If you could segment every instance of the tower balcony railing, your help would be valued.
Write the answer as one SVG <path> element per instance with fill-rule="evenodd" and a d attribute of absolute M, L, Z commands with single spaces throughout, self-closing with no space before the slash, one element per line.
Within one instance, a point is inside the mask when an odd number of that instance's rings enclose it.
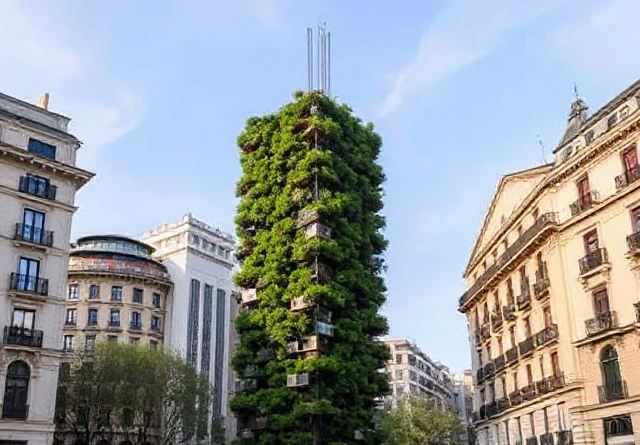
<path fill-rule="evenodd" d="M 550 326 L 546 327 L 540 331 L 535 335 L 535 342 L 538 347 L 542 346 L 558 338 L 558 331 L 557 324 L 551 324 Z"/>
<path fill-rule="evenodd" d="M 598 334 L 602 332 L 616 328 L 618 325 L 617 315 L 615 311 L 608 311 L 597 315 L 593 318 L 586 320 L 585 323 L 587 334 L 589 336 Z"/>
<path fill-rule="evenodd" d="M 509 246 L 497 260 L 482 273 L 482 274 L 459 299 L 459 304 L 462 305 L 470 299 L 489 282 L 525 247 L 541 233 L 548 228 L 556 225 L 558 220 L 556 213 L 544 213 L 539 216 L 531 227 L 527 229 L 518 237 L 514 243 Z"/>
<path fill-rule="evenodd" d="M 608 254 L 606 248 L 599 248 L 586 255 L 579 260 L 580 273 L 583 275 L 591 271 L 608 262 Z"/>
<path fill-rule="evenodd" d="M 572 216 L 578 215 L 590 209 L 599 202 L 599 193 L 596 191 L 591 191 L 586 194 L 578 198 L 574 203 L 570 204 L 570 208 Z"/>

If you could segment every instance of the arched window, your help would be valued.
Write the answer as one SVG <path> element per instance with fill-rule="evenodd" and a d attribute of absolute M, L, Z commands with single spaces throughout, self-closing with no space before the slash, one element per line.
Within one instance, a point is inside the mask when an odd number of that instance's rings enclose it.
<path fill-rule="evenodd" d="M 3 418 L 26 420 L 28 413 L 28 407 L 27 403 L 28 397 L 28 391 L 30 376 L 30 367 L 23 361 L 14 361 L 8 366 L 7 373 L 4 397 L 3 412 Z"/>
<path fill-rule="evenodd" d="M 619 366 L 617 350 L 612 346 L 606 346 L 601 352 L 601 359 L 603 386 L 603 390 L 600 395 L 604 395 L 604 401 L 614 400 L 624 398 L 624 385 L 622 381 Z"/>

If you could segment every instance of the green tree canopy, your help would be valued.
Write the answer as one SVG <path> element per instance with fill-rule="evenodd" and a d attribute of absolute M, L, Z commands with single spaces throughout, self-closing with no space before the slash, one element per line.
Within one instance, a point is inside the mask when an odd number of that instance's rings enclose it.
<path fill-rule="evenodd" d="M 135 444 L 160 443 L 167 445 L 201 441 L 207 436 L 209 423 L 209 409 L 212 396 L 208 380 L 186 364 L 181 357 L 168 352 L 147 347 L 117 343 L 99 343 L 91 354 L 79 354 L 71 363 L 64 364 L 61 371 L 56 408 L 57 435 L 71 435 L 88 445 L 100 440 L 127 440 Z"/>
<path fill-rule="evenodd" d="M 406 396 L 399 399 L 395 408 L 389 404 L 381 415 L 380 426 L 385 445 L 445 445 L 454 444 L 455 434 L 462 432 L 462 426 L 455 412 L 439 410 L 433 401 L 414 396 Z"/>

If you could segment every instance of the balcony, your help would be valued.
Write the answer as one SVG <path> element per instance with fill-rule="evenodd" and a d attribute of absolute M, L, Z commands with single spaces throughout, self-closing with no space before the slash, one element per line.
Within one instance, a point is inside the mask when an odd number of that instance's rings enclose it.
<path fill-rule="evenodd" d="M 476 377 L 477 384 L 481 384 L 484 380 L 484 370 L 482 367 L 477 370 Z"/>
<path fill-rule="evenodd" d="M 610 311 L 599 314 L 595 317 L 591 319 L 585 321 L 585 324 L 588 337 L 589 336 L 595 335 L 605 331 L 613 329 L 618 327 L 617 315 L 615 311 Z"/>
<path fill-rule="evenodd" d="M 510 364 L 518 360 L 519 355 L 518 352 L 518 346 L 515 346 L 507 350 L 505 355 L 507 364 Z"/>
<path fill-rule="evenodd" d="M 531 295 L 529 283 L 528 279 L 525 279 L 521 287 L 521 294 L 517 296 L 516 300 L 517 306 L 520 311 L 524 310 L 530 307 L 531 301 Z"/>
<path fill-rule="evenodd" d="M 538 236 L 548 229 L 557 225 L 557 217 L 555 213 L 546 213 L 539 216 L 533 225 L 524 231 L 512 245 L 507 248 L 494 264 L 488 267 L 485 271 L 476 281 L 459 299 L 459 305 L 462 306 L 481 290 L 487 284 L 497 277 L 499 271 L 503 271 L 510 262 L 534 240 L 542 241 L 543 238 Z"/>
<path fill-rule="evenodd" d="M 305 387 L 309 386 L 309 373 L 304 373 L 300 374 L 293 374 L 287 375 L 287 387 L 292 388 Z"/>
<path fill-rule="evenodd" d="M 543 346 L 558 338 L 558 333 L 557 324 L 553 324 L 538 332 L 535 336 L 535 342 L 538 347 Z"/>
<path fill-rule="evenodd" d="M 293 299 L 292 299 L 290 303 L 290 309 L 295 312 L 298 311 L 302 311 L 312 307 L 311 303 L 306 301 L 304 297 L 297 297 Z"/>
<path fill-rule="evenodd" d="M 554 445 L 554 438 L 553 433 L 549 432 L 544 434 L 540 435 L 540 445 Z"/>
<path fill-rule="evenodd" d="M 238 392 L 248 392 L 253 391 L 257 389 L 257 380 L 255 379 L 240 379 L 242 380 L 237 380 L 235 383 L 235 391 Z"/>
<path fill-rule="evenodd" d="M 108 327 L 111 328 L 120 328 L 121 324 L 120 325 L 120 320 L 109 320 Z"/>
<path fill-rule="evenodd" d="M 491 333 L 490 329 L 490 325 L 488 321 L 481 326 L 480 331 L 480 337 L 481 341 L 483 341 L 489 338 Z"/>
<path fill-rule="evenodd" d="M 491 314 L 491 324 L 494 331 L 494 332 L 499 331 L 502 327 L 503 318 L 500 312 L 501 311 L 497 311 Z"/>
<path fill-rule="evenodd" d="M 488 418 L 490 418 L 498 414 L 497 405 L 495 401 L 494 402 L 488 403 L 485 410 L 486 416 Z"/>
<path fill-rule="evenodd" d="M 526 439 L 526 445 L 538 445 L 538 441 L 537 437 L 533 436 Z"/>
<path fill-rule="evenodd" d="M 522 388 L 521 393 L 523 400 L 527 401 L 532 399 L 536 397 L 537 393 L 536 389 L 536 385 L 532 383 Z"/>
<path fill-rule="evenodd" d="M 555 445 L 571 445 L 573 444 L 573 440 L 572 433 L 570 430 L 562 430 L 557 432 L 557 444 Z"/>
<path fill-rule="evenodd" d="M 28 420 L 29 405 L 18 405 L 6 404 L 3 405 L 2 416 L 3 419 L 22 420 Z"/>
<path fill-rule="evenodd" d="M 618 380 L 602 386 L 598 386 L 598 391 L 599 399 L 600 403 L 604 403 L 624 399 L 628 397 L 628 393 L 626 381 L 622 380 Z"/>
<path fill-rule="evenodd" d="M 250 288 L 252 289 L 246 289 L 242 290 L 241 295 L 241 302 L 243 307 L 248 307 L 258 303 L 258 301 L 257 292 L 255 288 Z"/>
<path fill-rule="evenodd" d="M 515 315 L 516 309 L 515 305 L 512 301 L 512 303 L 508 303 L 508 304 L 503 306 L 503 318 L 508 321 L 512 321 L 516 320 L 516 313 Z"/>
<path fill-rule="evenodd" d="M 551 392 L 561 388 L 565 386 L 564 374 L 560 374 L 558 375 L 544 378 L 536 383 L 536 389 L 539 394 L 543 394 Z"/>
<path fill-rule="evenodd" d="M 42 348 L 43 340 L 43 331 L 17 327 L 18 326 L 5 326 L 4 333 L 3 343 L 7 345 L 13 345 Z"/>
<path fill-rule="evenodd" d="M 536 279 L 534 286 L 534 295 L 537 300 L 541 300 L 545 297 L 549 295 L 550 282 L 546 266 L 546 263 L 543 263 L 542 269 L 536 271 L 535 275 Z"/>
<path fill-rule="evenodd" d="M 636 303 L 634 304 L 635 312 L 636 322 L 640 322 L 640 303 Z"/>
<path fill-rule="evenodd" d="M 48 280 L 33 276 L 15 273 L 12 273 L 10 277 L 10 290 L 15 292 L 46 296 L 48 295 Z"/>
<path fill-rule="evenodd" d="M 626 171 L 622 174 L 615 177 L 614 181 L 615 181 L 616 190 L 621 190 L 636 181 L 640 178 L 640 165 Z"/>
<path fill-rule="evenodd" d="M 315 222 L 306 227 L 305 234 L 306 239 L 331 239 L 331 230 L 329 227 L 324 225 L 317 222 Z"/>
<path fill-rule="evenodd" d="M 130 325 L 130 329 L 135 330 L 140 330 L 142 329 L 142 325 L 141 322 L 131 322 Z"/>
<path fill-rule="evenodd" d="M 640 232 L 637 232 L 627 236 L 627 244 L 630 251 L 633 255 L 640 255 Z"/>
<path fill-rule="evenodd" d="M 490 363 L 485 364 L 483 370 L 484 368 L 484 374 L 485 380 L 494 376 L 495 372 L 495 367 L 493 362 L 488 362 Z"/>
<path fill-rule="evenodd" d="M 525 341 L 520 342 L 518 346 L 519 348 L 519 353 L 521 357 L 523 357 L 533 351 L 535 347 L 535 342 L 534 337 L 529 337 L 524 340 Z"/>
<path fill-rule="evenodd" d="M 496 372 L 498 372 L 505 368 L 506 364 L 505 354 L 502 354 L 497 357 L 494 361 L 494 367 Z"/>
<path fill-rule="evenodd" d="M 505 397 L 505 398 L 498 399 L 496 403 L 497 407 L 497 414 L 501 413 L 507 409 L 511 406 L 510 403 L 509 399 Z"/>
<path fill-rule="evenodd" d="M 45 247 L 51 247 L 53 244 L 53 231 L 44 230 L 39 227 L 17 223 L 16 226 L 14 236 L 14 240 L 18 242 L 23 242 Z"/>
<path fill-rule="evenodd" d="M 97 260 L 92 260 L 79 257 L 72 257 L 69 263 L 68 270 L 77 273 L 100 273 L 124 275 L 129 276 L 155 279 L 165 283 L 170 283 L 171 279 L 166 269 L 162 270 L 162 266 L 151 263 L 144 263 L 105 258 Z"/>
<path fill-rule="evenodd" d="M 577 200 L 574 203 L 570 204 L 570 208 L 572 216 L 576 216 L 592 208 L 595 203 L 596 205 L 599 201 L 599 193 L 595 191 L 592 191 L 587 194 L 581 197 Z"/>
<path fill-rule="evenodd" d="M 56 200 L 57 187 L 42 179 L 30 176 L 21 176 L 19 182 L 19 191 L 30 195 L 49 200 Z"/>
<path fill-rule="evenodd" d="M 608 263 L 608 256 L 606 248 L 599 248 L 588 254 L 579 260 L 580 274 L 584 275 L 607 263 Z"/>
<path fill-rule="evenodd" d="M 311 336 L 303 339 L 294 341 L 289 343 L 287 349 L 288 353 L 293 354 L 298 353 L 319 352 L 321 344 L 319 336 Z"/>
<path fill-rule="evenodd" d="M 523 399 L 521 392 L 519 390 L 515 390 L 509 394 L 509 399 L 511 406 L 516 406 L 522 403 Z"/>

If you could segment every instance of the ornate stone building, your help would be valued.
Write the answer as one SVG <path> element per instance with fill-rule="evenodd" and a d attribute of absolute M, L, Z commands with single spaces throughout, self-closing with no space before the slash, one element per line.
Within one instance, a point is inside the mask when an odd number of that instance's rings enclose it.
<path fill-rule="evenodd" d="M 640 138 L 640 82 L 636 82 L 593 114 L 588 116 L 586 103 L 578 98 L 572 103 L 566 130 L 556 150 L 554 162 L 505 176 L 500 182 L 474 247 L 465 273 L 468 289 L 460 299 L 460 310 L 467 315 L 476 385 L 476 429 L 478 444 L 640 444 L 640 378 L 636 372 L 640 365 L 639 339 L 640 251 L 640 168 L 638 164 L 637 145 Z"/>
<path fill-rule="evenodd" d="M 76 153 L 81 144 L 67 129 L 70 118 L 48 111 L 48 94 L 43 97 L 38 107 L 0 93 L 0 314 L 4 333 L 0 347 L 0 445 L 28 444 L 33 445 L 50 445 L 53 440 L 55 399 L 62 342 L 62 326 L 72 216 L 77 209 L 74 204 L 75 194 L 94 174 L 76 167 Z"/>
<path fill-rule="evenodd" d="M 63 330 L 63 349 L 67 352 L 78 350 L 91 350 L 97 341 L 110 341 L 147 344 L 154 348 L 163 343 L 167 303 L 172 283 L 165 266 L 151 257 L 154 249 L 150 246 L 135 240 L 120 236 L 97 236 L 79 238 L 70 253 L 68 289 Z"/>

